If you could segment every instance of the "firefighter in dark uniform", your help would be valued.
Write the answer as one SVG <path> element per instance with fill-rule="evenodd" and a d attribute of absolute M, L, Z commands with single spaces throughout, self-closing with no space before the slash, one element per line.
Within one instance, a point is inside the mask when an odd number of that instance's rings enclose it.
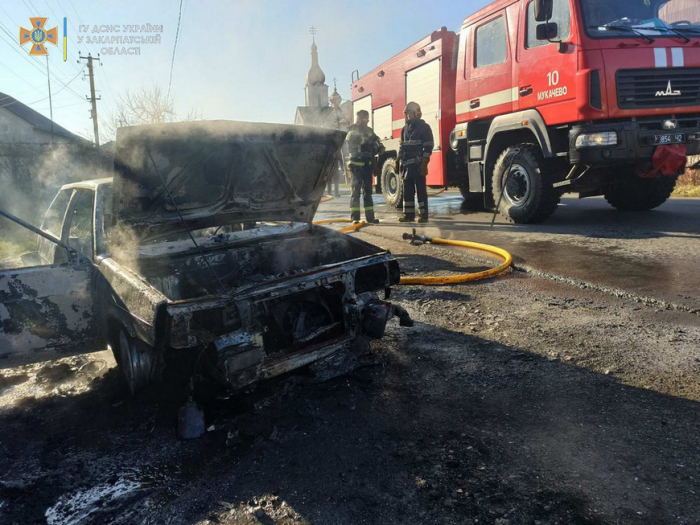
<path fill-rule="evenodd" d="M 360 222 L 360 194 L 362 192 L 366 223 L 376 223 L 380 222 L 375 217 L 372 197 L 374 156 L 384 152 L 384 148 L 381 144 L 379 138 L 368 125 L 369 119 L 369 112 L 360 109 L 357 113 L 357 123 L 349 127 L 346 139 L 349 153 L 348 167 L 351 178 L 351 197 L 350 202 L 351 218 L 355 224 Z"/>
<path fill-rule="evenodd" d="M 400 222 L 412 222 L 416 219 L 415 206 L 415 196 L 417 192 L 419 217 L 418 222 L 423 223 L 428 222 L 428 200 L 426 182 L 428 171 L 428 166 L 434 145 L 433 133 L 429 125 L 423 120 L 420 106 L 414 102 L 409 102 L 404 111 L 406 123 L 402 130 L 400 147 L 397 162 L 400 162 L 400 171 L 403 181 L 403 217 L 398 218 Z"/>

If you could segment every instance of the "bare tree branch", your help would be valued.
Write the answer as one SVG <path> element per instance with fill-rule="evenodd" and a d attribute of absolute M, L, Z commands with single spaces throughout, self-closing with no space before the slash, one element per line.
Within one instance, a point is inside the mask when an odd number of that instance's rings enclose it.
<path fill-rule="evenodd" d="M 184 118 L 178 118 L 172 98 L 164 93 L 160 86 L 154 84 L 149 87 L 144 86 L 134 91 L 128 90 L 121 94 L 117 102 L 115 111 L 109 114 L 103 125 L 106 138 L 113 140 L 116 136 L 116 132 L 119 127 L 157 123 L 171 122 L 181 120 L 195 120 L 201 118 L 201 112 L 195 108 L 191 108 Z"/>

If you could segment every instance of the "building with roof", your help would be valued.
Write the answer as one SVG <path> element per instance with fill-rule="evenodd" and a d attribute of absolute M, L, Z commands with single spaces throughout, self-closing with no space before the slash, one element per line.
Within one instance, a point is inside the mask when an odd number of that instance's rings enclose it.
<path fill-rule="evenodd" d="M 0 208 L 15 214 L 35 224 L 39 223 L 41 215 L 56 192 L 63 184 L 102 176 L 110 171 L 110 159 L 98 151 L 91 142 L 67 130 L 11 96 L 0 93 L 0 186 L 5 189 L 0 194 Z M 0 233 L 8 226 L 0 224 Z"/>
<path fill-rule="evenodd" d="M 75 143 L 90 144 L 84 139 L 74 134 L 11 96 L 0 92 L 0 143 L 44 144 L 59 143 Z"/>
<path fill-rule="evenodd" d="M 314 37 L 311 48 L 311 66 L 306 76 L 305 93 L 305 106 L 297 107 L 294 123 L 300 125 L 342 130 L 346 130 L 352 122 L 352 105 L 350 101 L 343 101 L 334 84 L 334 93 L 328 96 L 329 88 L 325 83 L 326 79 L 325 74 L 319 65 L 318 50 Z"/>

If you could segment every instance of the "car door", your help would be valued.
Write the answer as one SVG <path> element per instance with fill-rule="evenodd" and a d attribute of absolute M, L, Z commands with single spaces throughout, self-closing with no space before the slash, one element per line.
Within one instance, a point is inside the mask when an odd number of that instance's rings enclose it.
<path fill-rule="evenodd" d="M 11 259 L 14 264 L 1 266 L 0 275 L 0 367 L 4 367 L 94 351 L 98 341 L 94 323 L 93 299 L 92 295 L 93 267 L 90 259 L 50 234 L 23 222 L 22 226 L 40 238 L 38 252 L 53 255 L 54 260 L 48 261 L 39 255 L 30 253 Z M 43 224 L 55 217 L 64 217 L 63 221 L 56 223 L 55 227 L 66 233 L 71 231 L 71 214 L 75 207 L 77 197 L 72 191 L 69 202 L 62 198 L 54 201 Z M 13 217 L 15 231 L 20 222 Z M 9 221 L 9 217 L 5 214 L 0 220 Z"/>

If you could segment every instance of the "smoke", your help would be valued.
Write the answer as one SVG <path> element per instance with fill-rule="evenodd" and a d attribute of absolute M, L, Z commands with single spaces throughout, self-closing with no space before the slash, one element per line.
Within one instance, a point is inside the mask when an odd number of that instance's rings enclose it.
<path fill-rule="evenodd" d="M 44 212 L 62 185 L 72 182 L 94 178 L 108 172 L 110 159 L 99 155 L 89 144 L 66 143 L 62 144 L 2 143 L 0 147 L 0 180 L 3 190 L 0 194 L 0 208 L 13 214 L 36 226 L 40 225 Z M 35 239 L 35 235 L 4 218 L 0 223 L 0 234 L 6 242 L 14 242 L 24 246 L 31 244 L 30 239 Z"/>

